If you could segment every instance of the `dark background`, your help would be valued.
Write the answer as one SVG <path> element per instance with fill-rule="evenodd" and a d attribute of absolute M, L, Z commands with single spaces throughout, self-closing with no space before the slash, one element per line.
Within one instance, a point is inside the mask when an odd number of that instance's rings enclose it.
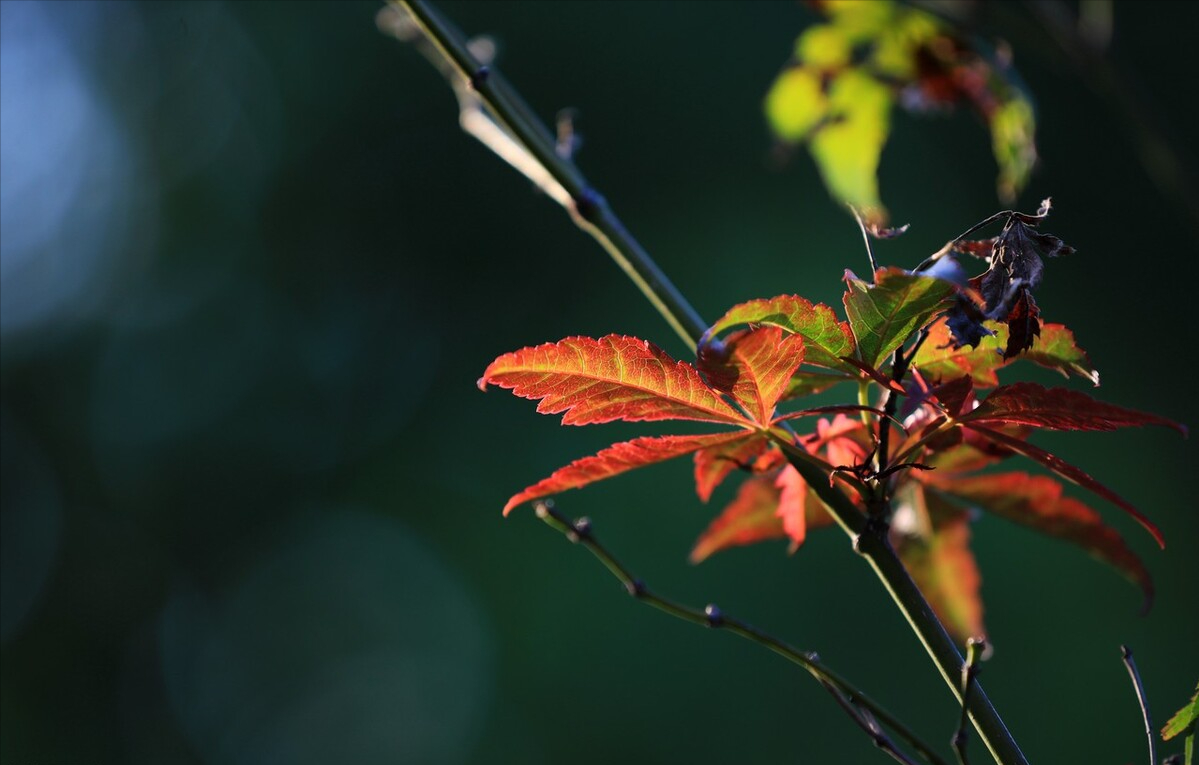
<path fill-rule="evenodd" d="M 814 681 L 760 648 L 672 620 L 631 602 L 600 566 L 521 510 L 505 521 L 498 512 L 507 496 L 572 459 L 653 427 L 562 428 L 521 399 L 475 390 L 475 380 L 496 354 L 572 334 L 635 333 L 685 357 L 680 342 L 599 249 L 552 204 L 455 126 L 456 104 L 442 79 L 413 51 L 375 30 L 376 3 L 3 3 L 1 7 L 3 568 L 0 757 L 12 765 L 65 763 L 883 762 Z M 493 32 L 501 47 L 500 67 L 545 119 L 567 105 L 580 110 L 581 167 L 706 318 L 741 300 L 790 292 L 837 304 L 843 268 L 866 269 L 856 227 L 827 197 L 806 154 L 772 170 L 760 100 L 811 14 L 794 3 L 444 3 L 443 10 L 469 33 Z M 1050 265 L 1038 299 L 1048 320 L 1068 323 L 1104 374 L 1101 398 L 1199 424 L 1192 386 L 1196 229 L 1147 174 L 1129 136 L 1147 119 L 1166 122 L 1177 145 L 1191 144 L 1196 4 L 1117 4 L 1110 58 L 1153 112 L 1126 112 L 1095 90 L 1022 9 L 982 34 L 1007 36 L 1039 106 L 1041 166 L 1019 206 L 1052 194 L 1058 206 L 1048 227 L 1079 251 Z M 1033 762 L 1141 762 L 1145 738 L 1117 646 L 1135 648 L 1159 724 L 1188 697 L 1199 672 L 1195 442 L 1156 430 L 1050 436 L 1040 440 L 1138 504 L 1166 533 L 1165 553 L 1114 507 L 1093 502 L 1146 558 L 1160 590 L 1155 609 L 1141 619 L 1136 589 L 1074 549 L 986 517 L 974 527 L 994 656 L 984 673 L 987 690 Z M 654 587 L 699 606 L 710 601 L 821 656 L 937 742 L 948 740 L 957 719 L 953 701 L 913 636 L 840 532 L 819 532 L 792 558 L 781 542 L 723 553 L 697 568 L 685 563 L 690 544 L 732 489 L 701 506 L 683 459 L 560 498 L 565 513 L 591 516 L 602 539 Z M 910 233 L 878 248 L 882 261 L 909 266 L 997 206 L 988 135 L 963 111 L 923 119 L 898 114 L 881 169 L 883 198 Z"/>

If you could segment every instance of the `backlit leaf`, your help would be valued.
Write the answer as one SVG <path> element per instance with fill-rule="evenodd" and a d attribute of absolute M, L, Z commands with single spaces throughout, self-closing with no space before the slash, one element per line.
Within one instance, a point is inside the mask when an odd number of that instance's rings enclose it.
<path fill-rule="evenodd" d="M 765 438 L 750 438 L 721 443 L 696 451 L 694 456 L 696 488 L 700 500 L 706 502 L 710 499 L 712 492 L 733 470 L 740 469 L 749 470 L 758 456 L 766 449 L 768 442 Z"/>
<path fill-rule="evenodd" d="M 791 378 L 804 358 L 804 342 L 801 336 L 793 334 L 784 335 L 783 330 L 775 326 L 764 326 L 738 333 L 723 344 L 723 353 L 701 352 L 698 367 L 713 388 L 731 395 L 758 423 L 768 424 L 778 401 L 785 392 Z"/>
<path fill-rule="evenodd" d="M 691 563 L 700 563 L 715 552 L 733 546 L 746 545 L 765 540 L 785 537 L 782 521 L 777 514 L 779 490 L 775 486 L 773 477 L 755 476 L 742 483 L 735 498 L 699 537 L 689 556 Z"/>
<path fill-rule="evenodd" d="M 1162 729 L 1162 739 L 1169 740 L 1188 731 L 1194 734 L 1196 723 L 1199 718 L 1199 685 L 1197 685 L 1195 694 L 1191 697 L 1190 701 L 1171 718 Z"/>
<path fill-rule="evenodd" d="M 536 409 L 543 414 L 564 413 L 563 424 L 581 425 L 619 420 L 633 421 L 683 419 L 743 425 L 751 424 L 705 383 L 693 366 L 674 360 L 653 344 L 628 336 L 610 335 L 599 339 L 573 337 L 499 356 L 487 369 L 479 382 L 480 389 L 490 384 L 509 389 L 517 396 L 541 401 Z"/>
<path fill-rule="evenodd" d="M 968 428 L 956 428 L 949 432 L 959 435 L 954 444 L 922 457 L 921 461 L 943 473 L 964 473 L 978 470 L 1014 456 L 1015 452 L 990 440 Z M 1023 440 L 1027 437 L 1029 429 L 1024 426 L 1006 426 L 1001 430 L 1010 437 Z"/>
<path fill-rule="evenodd" d="M 766 540 L 787 538 L 787 533 L 784 529 L 784 521 L 779 512 L 781 491 L 777 485 L 779 471 L 752 477 L 743 482 L 735 498 L 699 537 L 690 555 L 691 563 L 699 563 L 714 553 L 729 547 L 747 545 Z M 807 531 L 830 526 L 835 522 L 809 488 L 802 504 L 804 508 L 804 525 Z"/>
<path fill-rule="evenodd" d="M 1018 193 L 1026 184 L 1037 159 L 1035 140 L 1035 118 L 1031 102 L 1024 95 L 1013 89 L 1009 99 L 997 105 L 990 114 L 989 123 L 992 135 L 993 152 L 1000 170 L 997 182 L 997 190 L 1000 199 L 1005 202 L 1013 202 Z"/>
<path fill-rule="evenodd" d="M 1047 388 L 1034 383 L 1022 382 L 998 388 L 975 409 L 959 418 L 962 423 L 1013 423 L 1058 430 L 1109 431 L 1122 427 L 1157 425 L 1173 428 L 1186 435 L 1186 428 L 1163 417 L 1098 401 L 1084 393 L 1064 388 Z"/>
<path fill-rule="evenodd" d="M 897 268 L 881 268 L 875 275 L 875 284 L 870 284 L 846 272 L 847 290 L 843 298 L 850 326 L 857 344 L 857 357 L 870 366 L 877 367 L 916 330 L 925 325 L 936 313 L 950 306 L 955 288 L 946 281 L 932 277 L 911 274 Z"/>
<path fill-rule="evenodd" d="M 1023 357 L 1040 365 L 1060 372 L 1063 376 L 1076 375 L 1092 382 L 1094 386 L 1099 386 L 1099 372 L 1094 368 L 1085 352 L 1076 343 L 1073 333 L 1063 325 L 1048 323 L 1042 325 L 1040 336 L 1034 341 L 1033 346 L 1024 352 Z"/>
<path fill-rule="evenodd" d="M 912 365 L 932 381 L 970 374 L 977 387 L 995 387 L 999 382 L 995 371 L 1013 361 L 1002 356 L 1008 341 L 1008 330 L 1006 325 L 988 321 L 985 326 L 995 334 L 983 338 L 977 346 L 954 349 L 946 323 L 943 318 L 931 326 L 928 338 L 917 353 Z M 1062 324 L 1048 323 L 1041 326 L 1041 334 L 1020 357 L 1059 372 L 1064 376 L 1074 374 L 1098 385 L 1099 373 L 1092 365 L 1087 355 L 1076 343 L 1073 333 Z"/>
<path fill-rule="evenodd" d="M 826 122 L 809 140 L 809 146 L 825 184 L 834 198 L 861 211 L 864 218 L 873 222 L 885 221 L 886 215 L 878 194 L 877 170 L 889 131 L 890 113 L 895 100 L 889 87 L 863 71 L 850 68 L 834 79 L 828 89 Z"/>
<path fill-rule="evenodd" d="M 775 479 L 775 485 L 779 492 L 777 516 L 782 520 L 784 533 L 791 541 L 790 551 L 794 552 L 802 545 L 806 538 L 807 528 L 805 513 L 808 487 L 794 466 L 789 464 L 784 466 Z"/>
<path fill-rule="evenodd" d="M 591 456 L 581 458 L 556 471 L 549 477 L 525 489 L 511 498 L 504 507 L 504 515 L 520 504 L 571 489 L 578 488 L 644 466 L 660 462 L 701 450 L 751 439 L 762 439 L 757 433 L 740 432 L 679 436 L 645 437 L 612 445 Z"/>
<path fill-rule="evenodd" d="M 905 567 L 949 632 L 962 645 L 969 637 L 980 637 L 985 635 L 979 591 L 981 579 L 974 556 L 969 547 L 970 533 L 967 513 L 960 512 L 946 515 L 932 513 L 932 530 L 930 536 L 924 537 L 914 534 L 900 535 L 897 551 Z"/>
<path fill-rule="evenodd" d="M 1034 112 L 1007 60 L 981 53 L 934 15 L 890 0 L 847 2 L 826 0 L 817 4 L 829 22 L 810 26 L 800 36 L 794 48 L 795 63 L 782 70 L 763 102 L 767 119 L 776 136 L 788 143 L 806 143 L 833 198 L 856 208 L 874 225 L 885 221 L 886 213 L 878 194 L 877 173 L 894 106 L 899 104 L 911 111 L 942 112 L 958 103 L 966 104 L 990 127 L 993 152 L 1000 169 L 998 188 L 1001 198 L 1008 202 L 1024 185 L 1036 161 Z"/>
<path fill-rule="evenodd" d="M 929 485 L 953 498 L 1046 534 L 1075 544 L 1100 560 L 1112 566 L 1141 589 L 1144 597 L 1144 611 L 1152 604 L 1154 591 L 1149 572 L 1116 531 L 1103 523 L 1099 514 L 1078 500 L 1063 496 L 1063 486 L 1052 478 L 1017 472 L 965 477 L 947 477 L 937 471 L 921 477 Z"/>
<path fill-rule="evenodd" d="M 767 93 L 764 106 L 769 123 L 777 135 L 785 141 L 802 141 L 825 119 L 828 108 L 827 98 L 823 90 L 821 74 L 816 68 L 792 67 L 780 74 Z"/>
<path fill-rule="evenodd" d="M 701 346 L 707 345 L 721 333 L 735 326 L 745 324 L 775 326 L 802 337 L 805 348 L 804 363 L 839 370 L 853 371 L 839 358 L 854 353 L 854 340 L 847 322 L 839 321 L 833 309 L 826 305 L 813 303 L 801 297 L 793 295 L 781 295 L 773 298 L 753 300 L 736 305 L 707 330 L 700 342 Z"/>
<path fill-rule="evenodd" d="M 1165 548 L 1164 539 L 1157 526 L 1130 503 L 1080 469 L 1052 454 L 1023 440 L 1009 436 L 994 429 L 983 427 L 975 423 L 969 423 L 966 427 L 1015 452 L 1023 455 L 1043 465 L 1062 477 L 1091 491 L 1121 508 L 1139 522 L 1153 537 L 1160 547 Z"/>

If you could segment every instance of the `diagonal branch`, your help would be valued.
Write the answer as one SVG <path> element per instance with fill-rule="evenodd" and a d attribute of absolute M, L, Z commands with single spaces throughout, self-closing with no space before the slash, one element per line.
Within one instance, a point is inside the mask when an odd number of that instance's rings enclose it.
<path fill-rule="evenodd" d="M 898 719 L 824 664 L 815 653 L 802 651 L 738 619 L 725 614 L 716 606 L 710 604 L 702 610 L 676 602 L 656 594 L 619 562 L 611 552 L 595 538 L 589 519 L 570 520 L 546 501 L 535 504 L 537 517 L 573 542 L 585 547 L 621 582 L 632 597 L 670 615 L 695 625 L 724 630 L 764 647 L 805 670 L 827 689 L 852 719 L 870 735 L 876 746 L 901 763 L 913 765 L 913 761 L 900 750 L 876 721 L 880 721 L 933 765 L 949 765 L 932 748 Z"/>
<path fill-rule="evenodd" d="M 425 0 L 391 0 L 390 12 L 410 15 L 459 97 L 463 127 L 532 180 L 567 210 L 574 222 L 598 242 L 655 307 L 684 343 L 693 349 L 708 326 L 646 252 L 565 153 L 558 150 L 557 141 L 498 72 L 480 62 L 461 35 Z M 389 31 L 398 28 L 394 18 L 379 25 Z M 480 120 L 491 121 L 475 130 L 467 126 L 480 124 Z"/>

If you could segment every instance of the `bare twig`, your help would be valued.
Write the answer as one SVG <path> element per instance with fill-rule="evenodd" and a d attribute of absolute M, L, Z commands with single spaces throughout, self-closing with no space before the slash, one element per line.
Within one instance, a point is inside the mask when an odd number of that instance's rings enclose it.
<path fill-rule="evenodd" d="M 1122 644 L 1121 649 L 1122 659 L 1133 684 L 1142 715 L 1148 742 L 1149 759 L 1150 765 L 1156 765 L 1157 761 L 1156 754 L 1156 745 L 1153 725 L 1143 684 L 1135 663 L 1131 649 Z"/>
<path fill-rule="evenodd" d="M 717 606 L 710 604 L 702 610 L 682 604 L 656 594 L 637 578 L 595 537 L 589 520 L 585 518 L 572 521 L 553 507 L 552 502 L 542 501 L 534 504 L 537 517 L 572 541 L 585 547 L 606 567 L 632 597 L 672 616 L 696 625 L 725 630 L 768 649 L 807 671 L 827 689 L 852 719 L 870 735 L 875 744 L 904 765 L 914 765 L 913 761 L 899 749 L 876 721 L 880 721 L 933 765 L 949 765 L 930 746 L 893 715 L 823 663 L 815 653 L 799 650 L 747 623 L 723 613 Z"/>
<path fill-rule="evenodd" d="M 821 680 L 822 684 L 842 709 L 872 740 L 875 746 L 898 762 L 908 765 L 916 765 L 909 757 L 898 748 L 886 733 L 870 715 L 852 704 L 838 688 L 827 682 Z"/>

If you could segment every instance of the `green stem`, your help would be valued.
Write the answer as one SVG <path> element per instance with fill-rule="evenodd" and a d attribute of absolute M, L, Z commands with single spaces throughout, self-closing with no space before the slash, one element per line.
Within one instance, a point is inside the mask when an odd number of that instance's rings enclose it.
<path fill-rule="evenodd" d="M 963 669 L 962 676 L 962 687 L 963 701 L 958 727 L 951 741 L 960 765 L 969 765 L 967 741 L 968 709 L 968 703 L 974 683 L 980 670 L 978 663 L 981 654 L 985 648 L 985 641 L 981 638 L 970 638 L 967 643 L 967 654 L 966 665 Z"/>
<path fill-rule="evenodd" d="M 592 235 L 639 287 L 684 342 L 693 348 L 707 326 L 571 162 L 558 155 L 547 131 L 501 77 L 480 64 L 470 52 L 463 37 L 424 0 L 392 0 L 408 10 L 426 35 L 465 82 L 469 82 L 499 124 L 527 149 L 571 197 L 571 215 L 579 226 Z M 886 537 L 886 526 L 867 519 L 847 496 L 829 484 L 827 476 L 803 449 L 779 439 L 789 459 L 828 508 L 835 519 L 854 540 L 856 549 L 866 558 L 921 641 L 958 700 L 962 700 L 958 681 L 964 663 L 955 645 L 900 562 Z M 968 704 L 971 720 L 999 765 L 1028 765 L 1025 758 L 980 686 L 976 684 Z M 654 604 L 680 618 L 691 620 L 697 615 L 662 604 Z M 604 560 L 614 574 L 620 575 L 613 561 Z"/>
<path fill-rule="evenodd" d="M 618 561 L 612 553 L 595 538 L 588 520 L 572 521 L 558 511 L 548 502 L 538 502 L 535 507 L 537 517 L 573 542 L 586 547 L 625 588 L 630 595 L 650 606 L 681 620 L 701 626 L 724 630 L 763 647 L 805 670 L 826 687 L 846 710 L 874 739 L 876 744 L 900 762 L 910 762 L 882 731 L 864 721 L 859 710 L 865 710 L 902 739 L 933 765 L 949 765 L 930 746 L 892 714 L 822 662 L 815 653 L 800 650 L 747 623 L 723 613 L 713 604 L 702 610 L 672 601 L 653 592 Z"/>
<path fill-rule="evenodd" d="M 824 473 L 801 448 L 779 441 L 780 446 L 790 462 L 818 496 L 837 522 L 853 538 L 855 550 L 867 560 L 910 625 L 959 702 L 964 703 L 960 680 L 964 662 L 954 642 L 902 564 L 889 541 L 886 524 L 877 518 L 868 519 L 845 495 L 830 485 Z M 1026 759 L 980 685 L 975 683 L 969 698 L 965 702 L 972 723 L 995 760 L 999 765 L 1027 765 Z"/>
<path fill-rule="evenodd" d="M 868 533 L 855 539 L 856 550 L 865 557 L 882 581 L 958 700 L 966 706 L 975 729 L 997 763 L 1004 765 L 1027 765 L 1027 761 L 981 686 L 975 682 L 968 699 L 964 699 L 959 683 L 963 666 L 963 660 L 955 644 L 900 561 L 888 539 L 884 528 L 878 533 Z"/>
<path fill-rule="evenodd" d="M 689 347 L 694 349 L 707 326 L 695 310 L 625 227 L 606 202 L 571 161 L 559 155 L 549 132 L 500 75 L 480 63 L 470 51 L 462 35 L 425 0 L 403 0 L 398 4 L 406 8 L 427 37 L 463 80 L 472 86 L 498 124 L 527 149 L 533 158 L 569 193 L 571 218 L 598 242 Z"/>

